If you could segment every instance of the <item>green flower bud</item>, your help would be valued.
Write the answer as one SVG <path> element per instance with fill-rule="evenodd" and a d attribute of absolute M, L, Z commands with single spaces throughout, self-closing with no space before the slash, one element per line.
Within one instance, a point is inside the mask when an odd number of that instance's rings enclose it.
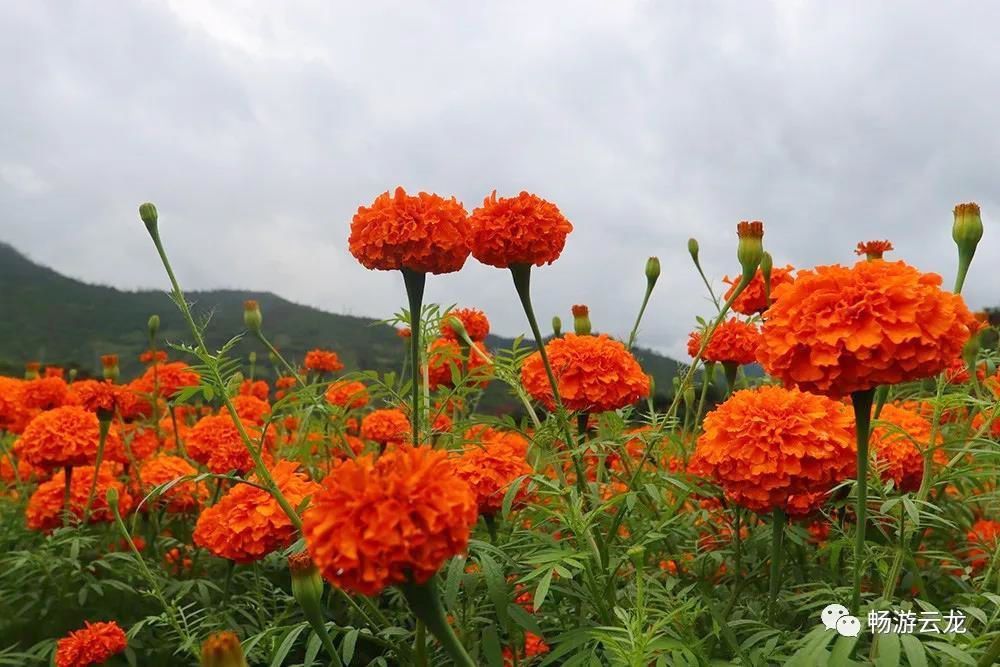
<path fill-rule="evenodd" d="M 106 500 L 109 508 L 114 508 L 118 506 L 119 498 L 118 489 L 112 486 L 107 489 L 106 495 Z"/>
<path fill-rule="evenodd" d="M 688 243 L 688 249 L 689 253 L 693 260 L 696 265 L 699 261 L 699 246 L 698 241 L 694 238 L 689 238 Z"/>
<path fill-rule="evenodd" d="M 970 255 L 974 252 L 983 235 L 984 229 L 981 217 L 980 207 L 975 203 L 956 204 L 953 211 L 954 217 L 952 234 L 954 240 L 960 249 L 966 248 Z"/>
<path fill-rule="evenodd" d="M 258 302 L 254 300 L 246 300 L 244 303 L 244 324 L 248 331 L 255 334 L 259 334 L 262 326 L 262 314 Z"/>
<path fill-rule="evenodd" d="M 661 272 L 661 268 L 659 259 L 656 256 L 648 258 L 645 269 L 645 273 L 649 286 L 651 287 L 655 284 L 659 277 Z"/>
<path fill-rule="evenodd" d="M 741 221 L 738 225 L 738 235 L 739 241 L 737 255 L 743 271 L 743 278 L 748 281 L 753 278 L 763 257 L 763 248 L 762 239 L 764 232 L 762 222 L 758 221 L 749 222 Z"/>
<path fill-rule="evenodd" d="M 257 355 L 256 351 L 251 351 L 248 356 L 249 363 L 252 365 L 255 365 L 257 361 Z"/>
<path fill-rule="evenodd" d="M 202 645 L 201 667 L 247 667 L 247 662 L 238 637 L 233 632 L 225 631 L 212 634 Z"/>
<path fill-rule="evenodd" d="M 155 339 L 158 333 L 160 326 L 160 317 L 156 314 L 154 314 L 149 317 L 147 325 L 149 337 L 151 341 Z"/>
<path fill-rule="evenodd" d="M 589 308 L 585 305 L 574 305 L 572 308 L 572 313 L 574 317 L 574 330 L 577 336 L 590 335 L 592 330 L 589 315 Z"/>
<path fill-rule="evenodd" d="M 552 325 L 553 333 L 554 337 L 560 337 L 561 335 L 562 324 L 561 319 L 557 316 L 552 317 Z"/>
<path fill-rule="evenodd" d="M 158 218 L 158 213 L 155 205 L 149 202 L 139 205 L 139 214 L 148 231 L 151 235 L 156 233 Z"/>

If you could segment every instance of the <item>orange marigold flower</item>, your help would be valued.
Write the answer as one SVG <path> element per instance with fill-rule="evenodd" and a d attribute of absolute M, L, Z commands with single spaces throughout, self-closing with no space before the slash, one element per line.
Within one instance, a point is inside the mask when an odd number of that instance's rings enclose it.
<path fill-rule="evenodd" d="M 63 525 L 62 514 L 65 508 L 64 502 L 65 490 L 65 471 L 60 470 L 47 481 L 43 482 L 32 495 L 25 511 L 27 525 L 29 529 L 47 532 Z M 89 519 L 89 523 L 110 522 L 115 520 L 106 500 L 107 491 L 114 487 L 118 493 L 118 508 L 121 515 L 126 515 L 133 508 L 133 498 L 124 484 L 117 477 L 121 467 L 117 464 L 103 463 L 97 477 L 97 484 Z M 69 512 L 82 520 L 92 482 L 94 478 L 95 469 L 92 465 L 73 468 L 70 483 L 70 495 Z"/>
<path fill-rule="evenodd" d="M 161 448 L 161 443 L 157 436 L 155 429 L 143 426 L 135 422 L 122 424 L 119 429 L 126 450 L 132 458 L 141 461 L 148 458 Z M 172 439 L 168 443 L 169 447 L 174 445 Z"/>
<path fill-rule="evenodd" d="M 412 427 L 410 421 L 404 412 L 398 408 L 374 410 L 362 419 L 360 434 L 362 438 L 374 441 L 383 445 L 392 442 L 399 442 L 405 440 Z"/>
<path fill-rule="evenodd" d="M 296 386 L 297 382 L 296 378 L 293 376 L 281 376 L 275 381 L 276 393 L 276 399 L 280 400 L 286 396 L 288 391 Z"/>
<path fill-rule="evenodd" d="M 559 257 L 565 244 L 566 237 L 573 229 L 571 223 L 565 218 L 556 205 L 537 196 L 523 191 L 516 197 L 498 199 L 495 191 L 485 199 L 482 206 L 474 210 L 469 220 L 472 231 L 472 254 L 479 262 L 500 268 L 506 268 L 518 264 L 533 264 L 539 266 L 552 263 Z"/>
<path fill-rule="evenodd" d="M 202 645 L 201 667 L 247 667 L 247 662 L 239 639 L 233 632 L 223 631 L 211 635 Z"/>
<path fill-rule="evenodd" d="M 427 361 L 429 389 L 434 390 L 440 387 L 454 387 L 453 370 L 467 382 L 485 387 L 492 374 L 492 364 L 482 357 L 490 357 L 483 343 L 473 342 L 476 350 L 468 349 L 453 340 L 438 338 L 430 344 Z"/>
<path fill-rule="evenodd" d="M 44 411 L 75 403 L 75 398 L 69 389 L 69 385 L 61 378 L 55 377 L 42 377 L 26 381 L 21 385 L 22 389 L 21 398 L 24 407 L 32 411 Z"/>
<path fill-rule="evenodd" d="M 109 381 L 87 379 L 75 382 L 70 387 L 70 391 L 75 397 L 75 401 L 87 411 L 108 417 L 115 412 L 121 391 L 120 387 Z"/>
<path fill-rule="evenodd" d="M 866 242 L 858 242 L 855 252 L 858 256 L 864 256 L 868 259 L 882 259 L 885 252 L 894 250 L 892 243 L 887 240 L 874 240 Z"/>
<path fill-rule="evenodd" d="M 237 484 L 214 505 L 204 510 L 198 519 L 193 536 L 196 545 L 204 547 L 217 556 L 241 563 L 247 563 L 261 559 L 271 552 L 288 546 L 294 541 L 297 530 L 269 492 L 247 484 Z M 320 486 L 298 470 L 298 463 L 293 461 L 280 461 L 271 470 L 271 474 L 279 489 L 293 507 L 298 507 L 309 497 L 318 492 Z M 255 475 L 249 480 L 257 484 L 262 483 Z"/>
<path fill-rule="evenodd" d="M 757 357 L 769 374 L 800 389 L 834 397 L 936 375 L 961 353 L 974 319 L 960 296 L 941 290 L 941 276 L 922 272 L 902 262 L 860 261 L 852 269 L 836 265 L 801 271 L 792 283 L 779 286 L 773 293 L 774 299 L 762 329 L 762 341 Z"/>
<path fill-rule="evenodd" d="M 306 353 L 304 367 L 308 370 L 318 372 L 335 372 L 345 368 L 336 352 L 319 349 L 314 349 Z"/>
<path fill-rule="evenodd" d="M 870 439 L 870 448 L 874 461 L 873 467 L 878 470 L 883 481 L 893 480 L 896 488 L 902 491 L 917 491 L 923 478 L 924 460 L 922 451 L 926 449 L 931 438 L 932 426 L 930 421 L 914 410 L 888 403 L 883 406 L 878 418 L 873 424 Z M 933 456 L 938 463 L 946 462 L 947 456 L 942 449 L 936 448 Z M 938 431 L 936 447 L 944 440 Z"/>
<path fill-rule="evenodd" d="M 25 407 L 23 399 L 23 386 L 26 382 L 20 379 L 0 376 L 0 431 L 5 431 L 16 434 L 21 433 L 33 416 L 33 411 Z"/>
<path fill-rule="evenodd" d="M 162 364 L 166 362 L 168 358 L 167 353 L 161 350 L 146 350 L 139 355 L 139 361 L 145 364 L 149 364 L 153 363 L 158 364 Z"/>
<path fill-rule="evenodd" d="M 9 456 L 0 454 L 0 482 L 12 483 L 19 479 L 22 483 L 43 480 L 47 478 L 48 472 L 44 469 L 30 464 L 22 458 L 17 458 L 16 476 L 14 467 Z"/>
<path fill-rule="evenodd" d="M 54 377 L 62 379 L 64 378 L 65 372 L 63 368 L 54 366 L 50 366 L 45 368 L 44 377 Z"/>
<path fill-rule="evenodd" d="M 271 405 L 266 401 L 250 395 L 238 395 L 232 398 L 232 404 L 240 418 L 244 420 L 260 426 L 264 424 L 266 417 L 271 413 Z"/>
<path fill-rule="evenodd" d="M 527 659 L 548 653 L 550 648 L 541 637 L 529 631 L 525 631 L 524 647 L 523 651 L 517 651 L 517 657 L 519 659 L 515 662 L 515 652 L 509 647 L 505 647 L 503 651 L 504 667 L 512 667 L 515 663 L 522 664 Z"/>
<path fill-rule="evenodd" d="M 736 318 L 732 318 L 718 325 L 713 333 L 711 340 L 701 355 L 703 360 L 709 362 L 732 363 L 742 365 L 756 363 L 756 351 L 760 345 L 760 332 L 756 326 Z M 688 353 L 693 358 L 697 357 L 702 344 L 702 332 L 695 331 L 690 334 L 688 344 Z"/>
<path fill-rule="evenodd" d="M 141 481 L 141 489 L 143 496 L 148 495 L 155 488 L 186 476 L 196 476 L 199 472 L 184 459 L 176 456 L 162 454 L 141 462 L 139 470 L 139 477 Z M 160 501 L 168 512 L 183 513 L 197 510 L 207 499 L 208 491 L 205 484 L 187 480 L 173 485 L 160 495 Z"/>
<path fill-rule="evenodd" d="M 982 519 L 973 524 L 966 537 L 969 544 L 968 555 L 972 566 L 975 571 L 979 571 L 985 568 L 992 558 L 1000 541 L 1000 522 Z"/>
<path fill-rule="evenodd" d="M 456 341 L 460 340 L 459 334 L 448 324 L 448 318 L 453 317 L 459 320 L 465 329 L 470 339 L 475 342 L 484 342 L 490 331 L 490 323 L 483 311 L 471 308 L 452 309 L 447 313 L 441 325 L 441 334 L 443 338 Z"/>
<path fill-rule="evenodd" d="M 458 477 L 446 453 L 426 447 L 401 447 L 386 452 L 376 462 L 368 455 L 346 461 L 330 472 L 303 518 L 303 530 L 310 553 L 325 579 L 340 588 L 365 595 L 376 595 L 387 586 L 410 581 L 421 584 L 430 579 L 446 560 L 466 549 L 471 526 L 477 519 L 475 497 L 465 482 Z"/>
<path fill-rule="evenodd" d="M 765 312 L 769 307 L 763 273 L 758 269 L 755 275 L 746 288 L 734 302 L 732 306 L 732 311 L 746 315 L 752 315 Z M 773 267 L 771 273 L 771 296 L 773 301 L 775 290 L 778 286 L 792 282 L 793 278 L 794 267 L 787 264 L 784 268 L 778 267 Z M 739 275 L 733 278 L 726 276 L 722 281 L 730 286 L 723 296 L 723 300 L 728 300 L 734 292 L 741 278 Z"/>
<path fill-rule="evenodd" d="M 370 398 L 366 386 L 362 383 L 357 381 L 341 380 L 330 384 L 325 394 L 326 401 L 334 406 L 338 406 L 347 410 L 361 408 L 367 404 Z"/>
<path fill-rule="evenodd" d="M 603 334 L 596 336 L 579 336 L 567 333 L 563 337 L 551 340 L 545 346 L 564 406 L 573 411 L 605 412 L 628 406 L 649 395 L 650 381 L 634 357 L 621 342 L 614 340 Z M 551 388 L 539 353 L 535 352 L 524 361 L 521 370 L 521 381 L 528 393 L 551 410 L 555 409 Z"/>
<path fill-rule="evenodd" d="M 197 372 L 184 362 L 169 362 L 171 363 L 154 364 L 148 367 L 142 376 L 132 383 L 132 389 L 148 396 L 154 396 L 158 387 L 158 395 L 168 399 L 172 398 L 185 388 L 199 385 L 200 377 Z"/>
<path fill-rule="evenodd" d="M 15 451 L 33 465 L 49 469 L 58 467 L 92 465 L 95 461 L 99 442 L 100 426 L 97 416 L 79 406 L 69 405 L 41 413 L 30 422 L 15 445 Z M 112 425 L 107 435 L 103 457 L 105 461 L 126 462 L 127 458 L 116 428 Z"/>
<path fill-rule="evenodd" d="M 252 396 L 263 401 L 267 401 L 270 393 L 270 389 L 266 381 L 260 380 L 254 380 L 246 379 L 241 384 L 239 391 L 239 395 Z"/>
<path fill-rule="evenodd" d="M 352 222 L 349 243 L 350 252 L 367 269 L 387 270 L 408 269 L 416 272 L 438 274 L 454 272 L 461 269 L 469 255 L 469 227 L 465 208 L 455 198 L 445 199 L 435 194 L 421 192 L 415 196 L 407 195 L 403 187 L 397 187 L 393 194 L 386 192 L 376 198 L 371 207 L 360 207 Z"/>
<path fill-rule="evenodd" d="M 118 398 L 118 411 L 119 415 L 123 420 L 130 421 L 151 417 L 153 413 L 152 402 L 144 395 L 144 389 L 139 387 L 138 379 L 126 385 L 120 385 L 120 392 Z"/>
<path fill-rule="evenodd" d="M 498 436 L 488 438 L 479 444 L 471 443 L 465 446 L 463 454 L 455 460 L 455 470 L 458 476 L 466 482 L 475 495 L 478 509 L 481 514 L 495 514 L 501 510 L 503 501 L 509 487 L 519 477 L 531 475 L 533 471 L 525 457 L 528 444 L 519 434 L 509 434 L 510 437 L 499 437 L 498 432 L 490 430 Z M 523 481 L 515 499 L 515 503 L 523 504 L 527 498 L 527 480 Z"/>
<path fill-rule="evenodd" d="M 122 628 L 115 621 L 91 623 L 87 621 L 82 629 L 74 631 L 58 641 L 55 658 L 55 667 L 88 667 L 105 663 L 109 658 L 124 651 L 127 647 L 127 638 Z"/>
<path fill-rule="evenodd" d="M 185 444 L 188 454 L 192 459 L 208 468 L 211 472 L 222 474 L 235 469 L 244 474 L 254 468 L 254 462 L 247 449 L 236 425 L 228 414 L 204 416 L 188 432 Z M 253 443 L 257 444 L 262 430 L 249 421 L 241 420 L 244 428 Z M 273 439 L 272 431 L 268 431 L 268 437 L 264 447 L 269 449 Z"/>
<path fill-rule="evenodd" d="M 851 412 L 843 404 L 822 396 L 774 386 L 764 386 L 757 389 L 737 391 L 725 402 L 705 417 L 703 433 L 698 440 L 691 468 L 705 473 L 716 481 L 731 500 L 755 512 L 767 513 L 779 508 L 792 516 L 804 516 L 817 509 L 836 485 L 854 475 L 856 450 Z"/>

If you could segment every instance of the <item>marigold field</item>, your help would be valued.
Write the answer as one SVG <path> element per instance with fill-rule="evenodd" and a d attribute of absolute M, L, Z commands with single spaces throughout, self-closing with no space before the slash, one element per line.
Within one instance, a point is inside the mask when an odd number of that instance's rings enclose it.
<path fill-rule="evenodd" d="M 397 328 L 405 365 L 391 374 L 345 368 L 335 350 L 314 349 L 301 359 L 285 358 L 270 340 L 282 330 L 253 300 L 245 302 L 244 325 L 221 350 L 205 347 L 205 322 L 195 318 L 169 261 L 170 217 L 143 203 L 131 233 L 147 232 L 189 334 L 183 341 L 161 339 L 157 315 L 135 325 L 149 339 L 140 377 L 120 377 L 118 357 L 109 349 L 95 380 L 27 360 L 24 378 L 0 377 L 0 665 L 88 666 L 541 665 L 993 665 L 1000 662 L 1000 398 L 996 322 L 970 310 L 960 296 L 984 229 L 978 205 L 959 204 L 939 232 L 954 239 L 955 275 L 945 280 L 895 256 L 889 240 L 832 250 L 828 266 L 774 265 L 761 221 L 735 224 L 730 276 L 704 275 L 696 239 L 689 242 L 689 285 L 705 289 L 707 312 L 690 326 L 689 360 L 669 387 L 655 387 L 632 351 L 646 320 L 671 316 L 652 298 L 662 268 L 655 256 L 635 271 L 637 317 L 627 340 L 606 335 L 584 305 L 566 305 L 567 321 L 540 322 L 531 304 L 574 231 L 556 204 L 534 194 L 490 195 L 470 211 L 454 198 L 396 188 L 363 205 L 338 229 L 355 259 L 369 270 L 402 272 L 401 311 L 386 320 Z M 527 332 L 511 349 L 489 349 L 490 303 L 435 305 L 435 285 L 471 260 L 506 271 Z M 499 416 L 476 409 L 487 385 L 502 386 L 519 410 Z M 241 339 L 252 339 L 270 354 L 249 357 L 238 350 Z"/>

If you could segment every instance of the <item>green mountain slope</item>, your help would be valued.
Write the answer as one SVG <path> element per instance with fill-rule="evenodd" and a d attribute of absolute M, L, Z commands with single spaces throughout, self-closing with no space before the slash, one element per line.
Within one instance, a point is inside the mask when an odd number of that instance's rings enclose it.
<path fill-rule="evenodd" d="M 127 291 L 79 282 L 33 262 L 9 245 L 0 242 L 0 373 L 20 375 L 25 361 L 36 360 L 49 364 L 80 368 L 81 373 L 93 374 L 100 368 L 99 357 L 112 352 L 120 356 L 123 377 L 131 377 L 142 370 L 137 356 L 146 348 L 146 321 L 153 312 L 161 317 L 161 338 L 176 343 L 190 340 L 177 309 L 164 291 Z M 213 317 L 207 331 L 207 344 L 217 348 L 242 329 L 242 304 L 247 298 L 259 301 L 265 320 L 265 328 L 275 345 L 291 360 L 301 361 L 308 349 L 319 347 L 336 350 L 348 369 L 399 370 L 405 347 L 393 328 L 371 319 L 334 314 L 288 301 L 270 292 L 216 290 L 187 293 L 198 314 Z M 636 351 L 644 369 L 655 377 L 659 393 L 666 391 L 677 368 L 677 362 L 647 350 Z M 238 347 L 239 352 L 263 351 L 254 340 L 244 339 Z M 492 336 L 487 345 L 492 348 L 511 347 L 513 340 Z M 489 402 L 498 407 L 505 402 L 500 396 Z"/>

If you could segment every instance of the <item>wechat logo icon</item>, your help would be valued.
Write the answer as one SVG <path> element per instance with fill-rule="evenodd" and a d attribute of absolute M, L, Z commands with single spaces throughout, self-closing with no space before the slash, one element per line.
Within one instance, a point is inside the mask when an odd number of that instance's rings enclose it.
<path fill-rule="evenodd" d="M 850 615 L 848 609 L 842 605 L 838 604 L 830 604 L 824 608 L 821 614 L 821 620 L 826 629 L 835 630 L 842 636 L 855 637 L 859 636 L 861 629 L 861 625 L 858 618 Z"/>

